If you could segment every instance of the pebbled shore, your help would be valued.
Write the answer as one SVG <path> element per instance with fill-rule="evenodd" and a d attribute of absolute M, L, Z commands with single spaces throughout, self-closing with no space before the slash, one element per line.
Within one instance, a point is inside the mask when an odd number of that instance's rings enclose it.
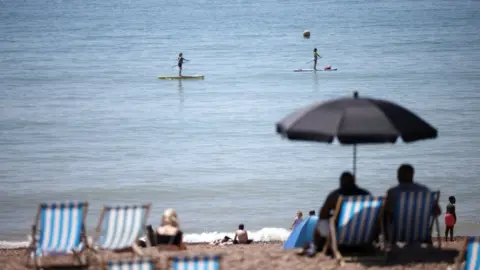
<path fill-rule="evenodd" d="M 238 245 L 216 246 L 205 244 L 188 244 L 188 251 L 181 252 L 165 251 L 158 253 L 149 248 L 146 252 L 150 254 L 156 254 L 157 262 L 157 269 L 164 269 L 167 256 L 177 254 L 216 253 L 220 253 L 224 255 L 223 263 L 224 269 L 244 270 L 251 269 L 260 269 L 271 270 L 269 269 L 304 270 L 323 269 L 328 270 L 336 268 L 335 261 L 329 257 L 319 254 L 312 258 L 305 257 L 297 255 L 295 250 L 281 250 L 282 243 L 256 243 L 249 245 Z M 457 237 L 455 242 L 442 243 L 442 250 L 429 250 L 420 247 L 404 249 L 399 250 L 388 264 L 360 261 L 353 263 L 348 263 L 342 268 L 346 270 L 368 269 L 445 269 L 453 263 L 464 241 L 464 237 Z M 0 269 L 7 270 L 18 270 L 29 269 L 24 266 L 25 258 L 25 249 L 0 249 Z M 127 253 L 115 254 L 109 253 L 102 253 L 108 258 L 127 258 L 132 256 Z M 102 269 L 95 262 L 88 269 Z"/>

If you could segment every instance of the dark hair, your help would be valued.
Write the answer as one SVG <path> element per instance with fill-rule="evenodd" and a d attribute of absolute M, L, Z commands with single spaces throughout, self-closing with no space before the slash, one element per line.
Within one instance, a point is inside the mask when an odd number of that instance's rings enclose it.
<path fill-rule="evenodd" d="M 403 164 L 398 168 L 397 173 L 397 177 L 400 183 L 401 182 L 409 182 L 413 181 L 414 169 L 412 165 L 408 164 Z"/>
<path fill-rule="evenodd" d="M 314 48 L 314 51 L 317 51 L 317 48 Z"/>
<path fill-rule="evenodd" d="M 349 187 L 355 185 L 355 179 L 353 175 L 350 172 L 346 171 L 342 173 L 340 177 L 340 186 L 343 187 Z"/>
<path fill-rule="evenodd" d="M 456 200 L 457 199 L 453 196 L 450 196 L 449 198 L 449 202 L 453 204 L 455 204 Z"/>
<path fill-rule="evenodd" d="M 309 215 L 312 216 L 316 215 L 315 214 L 315 210 L 311 210 L 310 212 L 309 210 Z"/>
<path fill-rule="evenodd" d="M 244 224 L 239 224 L 238 228 L 241 230 L 245 229 L 244 228 Z"/>

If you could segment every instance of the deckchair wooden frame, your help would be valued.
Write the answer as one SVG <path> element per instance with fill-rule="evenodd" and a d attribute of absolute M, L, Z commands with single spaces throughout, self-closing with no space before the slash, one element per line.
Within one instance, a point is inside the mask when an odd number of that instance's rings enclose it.
<path fill-rule="evenodd" d="M 469 241 L 468 236 L 465 240 L 460 252 L 460 253 L 456 259 L 455 258 L 455 262 L 454 269 L 457 270 L 461 270 L 463 261 L 467 251 L 468 245 L 468 239 Z"/>
<path fill-rule="evenodd" d="M 465 258 L 465 254 L 466 256 L 467 252 L 469 241 L 470 238 L 474 238 L 474 241 L 480 241 L 480 237 L 475 237 L 469 236 L 468 238 L 467 236 L 462 247 L 459 254 L 455 260 L 455 263 L 453 269 L 457 270 L 461 270 L 463 269 L 462 265 L 466 263 Z"/>
<path fill-rule="evenodd" d="M 93 240 L 93 245 L 97 244 L 101 235 L 102 223 L 103 225 L 105 214 L 109 209 L 113 209 L 119 207 L 129 207 L 138 206 L 146 208 L 145 215 L 143 222 L 142 229 L 145 234 L 146 230 L 146 226 L 145 225 L 148 219 L 151 207 L 151 203 L 146 203 L 148 204 L 134 205 L 114 206 L 108 205 L 104 205 L 103 209 L 98 220 Z M 133 255 L 145 256 L 140 247 L 135 243 L 131 246 L 131 250 L 106 250 L 104 251 L 119 252 L 128 252 L 132 251 Z M 102 258 L 97 256 L 97 260 L 98 259 L 103 265 Z M 149 241 L 147 236 L 147 240 L 146 242 L 148 248 L 150 245 Z M 97 249 L 91 248 L 94 253 L 98 253 Z"/>
<path fill-rule="evenodd" d="M 386 259 L 386 256 L 383 257 L 379 256 L 343 257 L 338 248 L 337 233 L 336 227 L 344 199 L 350 197 L 356 197 L 357 195 L 351 196 L 341 196 L 338 198 L 334 214 L 329 220 L 330 233 L 325 244 L 322 252 L 326 255 L 329 247 L 331 248 L 335 258 L 338 264 L 342 266 L 348 261 L 370 260 L 377 261 L 381 261 Z M 380 222 L 380 226 L 381 234 L 384 235 L 383 226 L 383 219 L 385 203 L 385 200 L 382 200 L 382 203 L 380 207 L 380 211 L 376 221 L 375 226 Z M 379 196 L 369 196 L 372 198 L 383 198 L 385 197 Z"/>
<path fill-rule="evenodd" d="M 432 214 L 432 219 L 433 219 L 430 226 L 430 234 L 431 234 L 433 229 L 434 223 L 435 221 L 435 225 L 437 230 L 437 234 L 438 248 L 441 248 L 441 240 L 440 231 L 439 220 L 438 216 L 436 217 L 435 218 Z M 440 198 L 440 191 L 436 191 L 433 193 L 437 193 L 437 197 L 435 201 L 434 208 L 436 204 L 437 206 Z M 433 244 L 433 241 L 432 242 Z"/>
<path fill-rule="evenodd" d="M 165 270 L 171 270 L 173 261 L 176 257 L 181 258 L 186 258 L 184 257 L 192 258 L 197 256 L 202 257 L 202 256 L 205 257 L 205 256 L 210 257 L 219 257 L 219 270 L 226 269 L 224 265 L 224 261 L 223 259 L 225 256 L 225 254 L 221 253 L 208 254 L 206 253 L 194 253 L 196 254 L 186 255 L 169 255 L 165 261 L 165 265 L 163 266 Z"/>
<path fill-rule="evenodd" d="M 81 243 L 85 244 L 80 252 L 74 249 L 71 250 L 73 254 L 51 255 L 47 255 L 37 256 L 37 235 L 42 207 L 44 205 L 52 205 L 52 203 L 40 203 L 37 209 L 37 213 L 35 217 L 35 222 L 31 229 L 32 237 L 32 241 L 29 245 L 27 249 L 25 254 L 27 258 L 26 262 L 26 266 L 30 267 L 31 254 L 33 251 L 34 257 L 33 256 L 35 270 L 36 269 L 42 268 L 51 264 L 44 265 L 42 262 L 47 258 L 53 258 L 57 256 L 61 257 L 65 257 L 72 256 L 72 258 L 78 260 L 78 264 L 73 263 L 66 266 L 89 266 L 89 258 L 88 254 L 84 254 L 89 247 L 88 241 L 86 236 L 85 223 L 88 211 L 88 202 L 86 201 L 76 202 L 78 203 L 83 203 L 82 219 L 81 226 Z M 85 262 L 82 261 L 82 254 L 85 258 Z M 55 266 L 61 266 L 56 264 L 55 264 Z"/>
<path fill-rule="evenodd" d="M 126 259 L 112 260 L 108 260 L 101 263 L 101 269 L 104 270 L 108 270 L 109 263 L 112 262 L 122 262 L 126 263 L 131 262 L 148 262 L 152 264 L 153 264 L 155 270 L 157 267 L 157 262 L 160 260 L 157 258 L 142 258 L 140 259 L 136 259 L 130 260 Z"/>

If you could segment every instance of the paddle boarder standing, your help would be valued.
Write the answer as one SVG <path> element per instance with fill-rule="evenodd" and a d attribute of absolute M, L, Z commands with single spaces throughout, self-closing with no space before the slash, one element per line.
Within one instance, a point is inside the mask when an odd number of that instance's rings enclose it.
<path fill-rule="evenodd" d="M 318 48 L 314 48 L 314 68 L 315 72 L 317 70 L 316 65 L 317 67 L 317 61 L 318 57 L 323 58 L 318 54 L 317 49 Z"/>
<path fill-rule="evenodd" d="M 187 59 L 183 58 L 183 54 L 181 52 L 178 57 L 178 62 L 179 72 L 179 76 L 183 76 L 181 75 L 182 71 L 182 66 L 184 61 L 188 61 Z"/>

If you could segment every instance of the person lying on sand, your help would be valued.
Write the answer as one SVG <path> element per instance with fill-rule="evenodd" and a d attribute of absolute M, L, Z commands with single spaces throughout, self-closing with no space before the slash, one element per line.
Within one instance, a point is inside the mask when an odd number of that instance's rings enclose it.
<path fill-rule="evenodd" d="M 223 239 L 219 239 L 215 240 L 209 244 L 214 245 L 218 245 L 222 246 L 225 245 L 229 245 L 233 244 L 233 239 L 227 236 L 226 235 Z"/>

